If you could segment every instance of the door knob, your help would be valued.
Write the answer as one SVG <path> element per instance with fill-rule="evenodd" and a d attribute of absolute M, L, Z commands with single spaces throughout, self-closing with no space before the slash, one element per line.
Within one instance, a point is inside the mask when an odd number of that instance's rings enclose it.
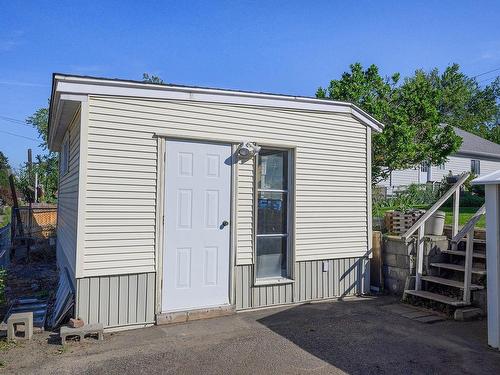
<path fill-rule="evenodd" d="M 229 224 L 228 221 L 224 220 L 222 223 L 222 227 L 224 227 L 228 225 Z"/>

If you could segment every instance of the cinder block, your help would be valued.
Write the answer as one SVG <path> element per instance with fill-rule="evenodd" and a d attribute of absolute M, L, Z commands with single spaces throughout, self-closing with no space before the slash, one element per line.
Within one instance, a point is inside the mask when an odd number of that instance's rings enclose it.
<path fill-rule="evenodd" d="M 455 310 L 454 315 L 454 319 L 459 321 L 472 320 L 477 319 L 483 316 L 483 312 L 481 309 L 473 307 L 469 307 L 465 308 L 460 308 Z"/>
<path fill-rule="evenodd" d="M 410 271 L 410 256 L 406 255 L 396 255 L 396 265 L 399 269 L 400 268 Z"/>
<path fill-rule="evenodd" d="M 398 267 L 397 258 L 398 255 L 394 254 L 384 254 L 383 257 L 383 261 L 385 265 L 393 267 Z"/>
<path fill-rule="evenodd" d="M 20 324 L 24 325 L 24 339 L 31 340 L 33 333 L 33 312 L 26 312 L 22 313 L 14 313 L 10 315 L 7 321 L 7 336 L 8 340 L 15 340 L 20 338 L 16 334 L 16 326 Z"/>

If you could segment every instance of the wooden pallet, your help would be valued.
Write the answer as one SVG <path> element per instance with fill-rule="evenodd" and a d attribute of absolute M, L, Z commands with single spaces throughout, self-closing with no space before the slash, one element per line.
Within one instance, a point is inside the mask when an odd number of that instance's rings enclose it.
<path fill-rule="evenodd" d="M 393 211 L 388 211 L 385 213 L 384 220 L 385 227 L 389 233 L 396 234 L 400 235 L 406 232 L 420 217 L 425 211 L 423 210 L 414 210 L 409 212 Z"/>

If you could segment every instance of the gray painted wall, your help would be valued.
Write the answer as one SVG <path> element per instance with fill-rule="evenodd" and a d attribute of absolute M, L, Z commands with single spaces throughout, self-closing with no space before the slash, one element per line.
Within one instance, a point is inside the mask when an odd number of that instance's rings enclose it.
<path fill-rule="evenodd" d="M 295 282 L 291 284 L 263 286 L 253 286 L 253 265 L 237 266 L 235 271 L 236 283 L 236 309 L 238 310 L 268 306 L 290 303 L 301 302 L 353 295 L 367 291 L 369 287 L 368 283 L 369 273 L 369 258 L 348 258 L 344 259 L 334 259 L 322 261 L 313 261 L 295 262 Z M 328 271 L 323 272 L 323 262 L 328 263 Z"/>
<path fill-rule="evenodd" d="M 76 315 L 81 318 L 87 323 L 92 323 L 101 322 L 106 327 L 146 324 L 154 323 L 155 319 L 154 305 L 155 297 L 155 273 L 143 273 L 137 274 L 93 277 L 77 279 L 77 284 Z"/>

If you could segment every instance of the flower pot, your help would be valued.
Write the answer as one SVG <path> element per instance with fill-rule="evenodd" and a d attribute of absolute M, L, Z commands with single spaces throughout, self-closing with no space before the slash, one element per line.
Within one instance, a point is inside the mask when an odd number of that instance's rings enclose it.
<path fill-rule="evenodd" d="M 424 233 L 427 235 L 442 235 L 443 233 L 444 226 L 445 220 L 445 212 L 441 211 L 437 211 L 426 221 L 425 226 Z"/>

